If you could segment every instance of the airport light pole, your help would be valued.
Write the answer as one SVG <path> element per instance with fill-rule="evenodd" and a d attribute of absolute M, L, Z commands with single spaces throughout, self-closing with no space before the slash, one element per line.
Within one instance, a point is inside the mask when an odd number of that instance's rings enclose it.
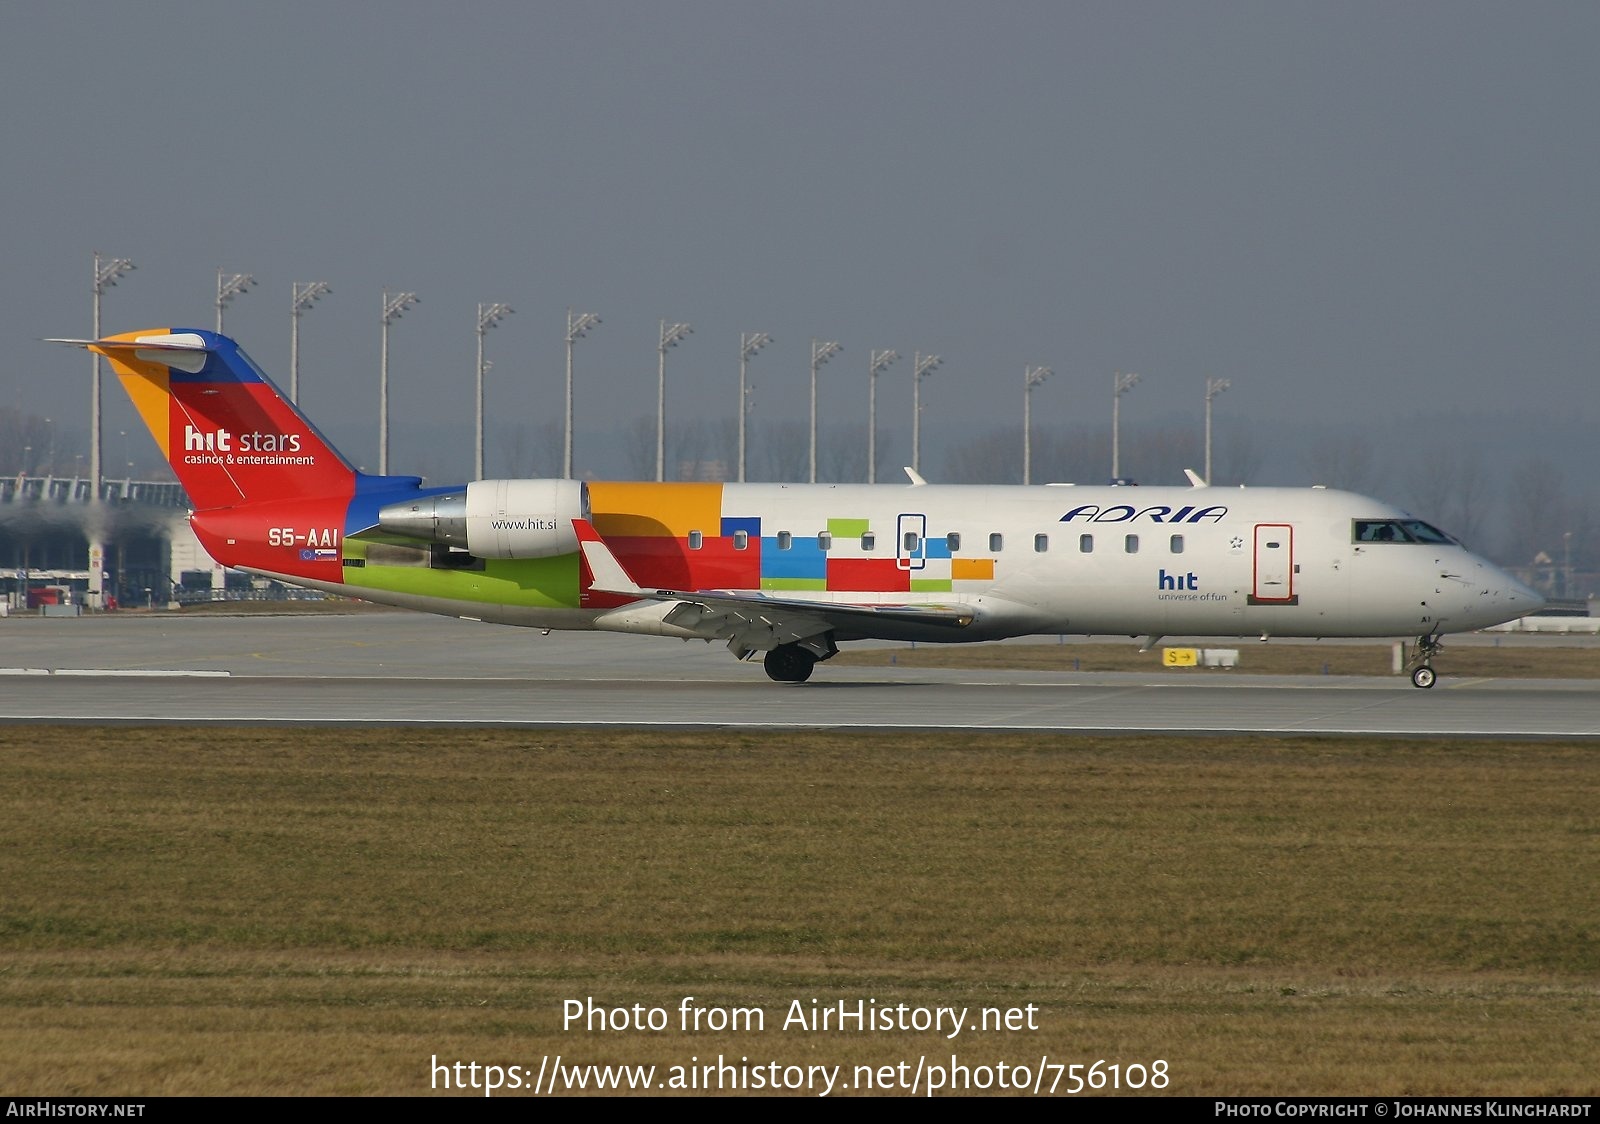
<path fill-rule="evenodd" d="M 90 487 L 89 502 L 93 508 L 101 502 L 102 449 L 101 356 L 97 353 L 92 353 L 91 411 Z M 93 255 L 94 273 L 92 292 L 92 335 L 97 341 L 101 335 L 100 301 L 105 290 L 115 285 L 119 278 L 136 268 L 130 260 L 119 258 L 105 259 L 97 252 Z M 89 537 L 89 577 L 88 598 L 91 609 L 103 609 L 103 567 L 104 547 L 100 519 L 92 519 L 92 530 Z"/>
<path fill-rule="evenodd" d="M 91 500 L 99 500 L 102 469 L 101 355 L 92 352 L 90 473 L 91 481 Z M 94 281 L 92 291 L 92 337 L 99 340 L 101 332 L 101 298 L 106 290 L 116 284 L 118 279 L 136 268 L 130 260 L 121 258 L 103 259 L 99 253 L 94 253 Z"/>
<path fill-rule="evenodd" d="M 885 369 L 899 358 L 897 351 L 887 349 L 871 351 L 869 359 L 869 410 L 867 464 L 867 483 L 875 483 L 876 445 L 876 378 Z"/>
<path fill-rule="evenodd" d="M 665 358 L 667 350 L 675 346 L 693 330 L 688 323 L 676 323 L 669 325 L 664 319 L 660 321 L 658 376 L 657 444 L 656 453 L 656 481 L 663 481 L 665 468 Z"/>
<path fill-rule="evenodd" d="M 913 386 L 914 392 L 912 469 L 920 475 L 920 437 L 921 423 L 920 386 L 922 380 L 943 362 L 937 355 L 924 356 L 919 352 L 914 352 L 914 373 Z"/>
<path fill-rule="evenodd" d="M 747 450 L 747 418 L 749 410 L 749 388 L 747 380 L 747 361 L 762 348 L 772 342 L 768 333 L 756 332 L 741 333 L 739 400 L 738 447 L 738 483 L 746 482 Z"/>
<path fill-rule="evenodd" d="M 484 357 L 484 339 L 486 332 L 514 310 L 504 303 L 485 304 L 480 302 L 477 307 L 477 358 L 475 388 L 475 480 L 484 480 L 485 470 L 484 378 L 487 367 Z"/>
<path fill-rule="evenodd" d="M 817 369 L 842 349 L 837 341 L 819 341 L 813 338 L 810 376 L 809 483 L 817 483 Z"/>
<path fill-rule="evenodd" d="M 1204 479 L 1208 485 L 1212 483 L 1212 402 L 1216 396 L 1230 387 L 1230 380 L 1207 376 L 1205 398 L 1205 424 Z"/>
<path fill-rule="evenodd" d="M 1112 444 L 1112 481 L 1120 480 L 1120 397 L 1139 381 L 1140 376 L 1135 373 L 1126 373 L 1118 371 L 1114 375 L 1113 425 Z"/>
<path fill-rule="evenodd" d="M 300 316 L 311 308 L 317 300 L 331 292 L 331 287 L 325 282 L 318 281 L 309 283 L 292 282 L 291 362 L 290 367 L 290 397 L 292 402 L 298 403 L 299 359 L 298 328 Z"/>
<path fill-rule="evenodd" d="M 565 417 L 563 463 L 563 479 L 573 479 L 574 413 L 573 351 L 575 342 L 586 335 L 589 329 L 601 323 L 600 317 L 591 313 L 576 314 L 569 308 L 567 312 L 565 390 Z"/>
<path fill-rule="evenodd" d="M 1031 484 L 1031 395 L 1034 389 L 1054 373 L 1049 367 L 1025 367 L 1025 380 L 1023 434 L 1023 485 Z"/>
<path fill-rule="evenodd" d="M 1563 535 L 1564 555 L 1562 589 L 1562 597 L 1571 599 L 1572 595 L 1573 576 L 1571 550 L 1572 532 L 1567 530 Z"/>
<path fill-rule="evenodd" d="M 216 332 L 221 335 L 223 328 L 225 306 L 235 297 L 243 293 L 256 284 L 252 276 L 245 274 L 226 275 L 219 267 L 217 275 L 216 318 Z"/>
<path fill-rule="evenodd" d="M 383 289 L 380 365 L 380 416 L 379 475 L 386 475 L 389 443 L 388 342 L 389 326 L 401 317 L 406 310 L 419 301 L 419 296 L 410 292 L 401 292 L 391 297 L 389 290 Z"/>

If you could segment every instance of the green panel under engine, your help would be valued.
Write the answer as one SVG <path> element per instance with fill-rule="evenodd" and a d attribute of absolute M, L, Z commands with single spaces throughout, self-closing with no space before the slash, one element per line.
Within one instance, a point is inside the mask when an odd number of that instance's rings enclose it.
<path fill-rule="evenodd" d="M 577 553 L 542 559 L 476 559 L 438 547 L 381 545 L 351 538 L 344 541 L 344 581 L 353 589 L 383 590 L 437 598 L 531 607 L 580 608 L 580 565 Z"/>

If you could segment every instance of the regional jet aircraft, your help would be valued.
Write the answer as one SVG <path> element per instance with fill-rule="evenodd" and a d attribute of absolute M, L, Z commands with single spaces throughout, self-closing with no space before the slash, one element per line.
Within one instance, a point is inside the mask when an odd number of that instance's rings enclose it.
<path fill-rule="evenodd" d="M 190 523 L 209 554 L 224 565 L 326 592 L 461 618 L 549 629 L 602 630 L 724 642 L 741 661 L 762 652 L 766 674 L 780 682 L 803 682 L 845 642 L 872 638 L 936 643 L 982 641 L 1033 634 L 1107 634 L 1239 637 L 1416 637 L 1411 680 L 1431 688 L 1440 636 L 1501 623 L 1539 608 L 1542 598 L 1438 529 L 1378 500 L 1322 488 L 1214 488 L 1190 474 L 1192 487 L 936 486 L 915 476 L 903 486 L 592 482 L 492 478 L 439 488 L 412 476 L 372 476 L 354 469 L 229 337 L 198 329 L 154 329 L 74 342 L 106 356 L 194 504 Z"/>

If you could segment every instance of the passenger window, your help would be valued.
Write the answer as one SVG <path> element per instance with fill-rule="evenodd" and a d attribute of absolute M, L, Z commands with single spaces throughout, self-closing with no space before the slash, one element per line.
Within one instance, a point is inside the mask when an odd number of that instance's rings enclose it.
<path fill-rule="evenodd" d="M 947 547 L 951 553 L 955 553 L 960 550 L 961 538 L 960 534 L 956 532 L 952 532 L 946 535 Z"/>
<path fill-rule="evenodd" d="M 1036 552 L 1042 553 L 1047 551 L 1049 543 L 1048 535 L 1043 533 L 1035 534 L 1034 543 L 1034 548 Z"/>
<path fill-rule="evenodd" d="M 1081 534 L 1079 540 L 1079 548 L 1080 552 L 1085 554 L 1092 553 L 1094 548 L 1094 539 L 1092 534 Z"/>
<path fill-rule="evenodd" d="M 691 550 L 701 550 L 703 543 L 703 535 L 701 531 L 697 530 L 690 530 L 688 537 L 688 545 Z"/>
<path fill-rule="evenodd" d="M 914 553 L 918 550 L 920 541 L 919 536 L 916 532 L 909 531 L 904 533 L 903 538 L 904 551 L 908 554 Z"/>
<path fill-rule="evenodd" d="M 1173 534 L 1170 539 L 1170 551 L 1174 554 L 1182 554 L 1184 551 L 1184 536 L 1180 534 Z"/>
<path fill-rule="evenodd" d="M 1131 554 L 1139 553 L 1139 536 L 1135 534 L 1130 534 L 1125 537 L 1125 552 Z"/>
<path fill-rule="evenodd" d="M 861 539 L 861 548 L 863 552 L 872 552 L 875 548 L 875 532 L 868 531 L 862 534 Z"/>
<path fill-rule="evenodd" d="M 991 533 L 988 540 L 990 553 L 999 553 L 1003 548 L 1003 535 L 1000 533 Z"/>
<path fill-rule="evenodd" d="M 742 530 L 737 530 L 734 536 L 734 548 L 737 550 L 744 550 L 748 548 L 749 535 L 748 531 Z"/>
<path fill-rule="evenodd" d="M 819 550 L 825 552 L 830 550 L 832 545 L 832 537 L 830 532 L 819 532 L 817 536 L 817 544 Z"/>
<path fill-rule="evenodd" d="M 787 531 L 780 531 L 777 535 L 777 548 L 780 550 L 787 550 L 791 549 L 792 543 L 792 534 Z"/>

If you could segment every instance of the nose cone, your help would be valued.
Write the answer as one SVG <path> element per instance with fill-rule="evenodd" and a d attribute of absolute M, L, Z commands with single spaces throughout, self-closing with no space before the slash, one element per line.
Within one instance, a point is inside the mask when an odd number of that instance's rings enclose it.
<path fill-rule="evenodd" d="M 1547 599 L 1536 591 L 1508 575 L 1508 581 L 1510 589 L 1510 596 L 1523 606 L 1518 615 L 1525 615 L 1536 612 L 1544 607 L 1547 603 Z"/>
<path fill-rule="evenodd" d="M 1483 625 L 1503 623 L 1536 612 L 1546 604 L 1546 598 L 1506 572 L 1486 563 L 1484 568 L 1486 609 L 1493 620 L 1484 620 Z"/>

